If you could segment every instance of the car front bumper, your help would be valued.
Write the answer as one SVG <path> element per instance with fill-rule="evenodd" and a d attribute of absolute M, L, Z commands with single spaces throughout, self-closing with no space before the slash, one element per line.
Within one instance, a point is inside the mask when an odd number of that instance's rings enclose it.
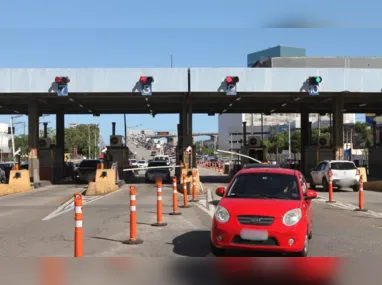
<path fill-rule="evenodd" d="M 234 226 L 227 224 L 231 222 L 224 224 L 218 222 L 214 217 L 211 233 L 211 240 L 214 246 L 218 248 L 237 250 L 243 250 L 264 251 L 289 253 L 302 251 L 304 247 L 304 244 L 307 232 L 307 225 L 301 220 L 297 225 L 289 227 L 280 225 L 262 226 L 252 226 L 239 224 Z M 243 240 L 240 236 L 241 229 L 247 229 L 268 230 L 268 240 L 264 241 L 255 241 Z M 290 241 L 292 238 L 294 242 L 291 245 Z"/>

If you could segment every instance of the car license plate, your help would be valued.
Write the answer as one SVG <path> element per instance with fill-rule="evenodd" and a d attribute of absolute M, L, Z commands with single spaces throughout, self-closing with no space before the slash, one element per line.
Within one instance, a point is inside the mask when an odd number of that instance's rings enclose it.
<path fill-rule="evenodd" d="M 266 241 L 268 238 L 268 231 L 264 230 L 257 230 L 247 229 L 243 229 L 240 234 L 240 237 L 245 240 L 256 241 Z"/>

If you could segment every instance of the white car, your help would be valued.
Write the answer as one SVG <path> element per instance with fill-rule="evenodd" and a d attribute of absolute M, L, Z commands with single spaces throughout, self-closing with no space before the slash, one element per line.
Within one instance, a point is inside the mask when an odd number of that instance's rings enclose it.
<path fill-rule="evenodd" d="M 342 160 L 329 160 L 320 162 L 316 168 L 312 169 L 311 174 L 311 181 L 312 179 L 311 188 L 314 189 L 318 185 L 322 185 L 325 191 L 328 191 L 329 181 L 329 173 L 331 170 L 332 176 L 332 186 L 339 189 L 348 187 L 354 189 L 352 190 L 358 193 L 359 189 L 360 171 L 352 161 Z"/>
<path fill-rule="evenodd" d="M 130 161 L 132 165 L 133 166 L 137 166 L 138 161 L 135 159 L 130 159 Z"/>
<path fill-rule="evenodd" d="M 137 163 L 138 167 L 141 168 L 147 168 L 148 164 L 149 163 L 145 160 L 139 160 Z"/>

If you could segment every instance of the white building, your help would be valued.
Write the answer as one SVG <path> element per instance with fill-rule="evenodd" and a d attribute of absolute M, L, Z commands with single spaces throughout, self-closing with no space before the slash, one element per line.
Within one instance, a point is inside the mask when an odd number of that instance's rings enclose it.
<path fill-rule="evenodd" d="M 0 152 L 5 153 L 3 152 L 8 153 L 9 151 L 8 140 L 9 142 L 8 133 L 8 124 L 6 123 L 0 123 Z"/>
<path fill-rule="evenodd" d="M 218 131 L 219 135 L 218 142 L 219 149 L 226 150 L 232 149 L 239 150 L 241 145 L 239 141 L 243 138 L 242 131 L 243 131 L 242 122 L 247 121 L 247 136 L 253 135 L 265 140 L 288 127 L 289 122 L 292 129 L 300 129 L 300 114 L 280 113 L 281 114 L 263 115 L 263 132 L 261 126 L 261 114 L 225 114 L 219 115 L 218 126 Z M 344 124 L 353 124 L 356 122 L 356 118 L 355 114 L 344 114 Z M 317 128 L 318 122 L 318 114 L 310 114 L 310 119 L 313 128 Z M 330 122 L 329 116 L 321 116 L 321 126 L 325 127 L 329 126 Z"/>
<path fill-rule="evenodd" d="M 154 131 L 152 130 L 127 130 L 127 134 L 130 135 L 154 135 Z"/>

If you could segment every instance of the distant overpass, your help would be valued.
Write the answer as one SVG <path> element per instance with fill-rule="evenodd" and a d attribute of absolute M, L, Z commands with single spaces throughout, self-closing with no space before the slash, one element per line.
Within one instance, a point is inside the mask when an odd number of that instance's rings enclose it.
<path fill-rule="evenodd" d="M 179 135 L 173 134 L 170 134 L 166 135 L 150 135 L 147 137 L 152 138 L 174 138 L 178 136 Z M 214 137 L 218 136 L 218 133 L 195 133 L 191 135 L 194 137 L 203 136 L 207 136 Z"/>

